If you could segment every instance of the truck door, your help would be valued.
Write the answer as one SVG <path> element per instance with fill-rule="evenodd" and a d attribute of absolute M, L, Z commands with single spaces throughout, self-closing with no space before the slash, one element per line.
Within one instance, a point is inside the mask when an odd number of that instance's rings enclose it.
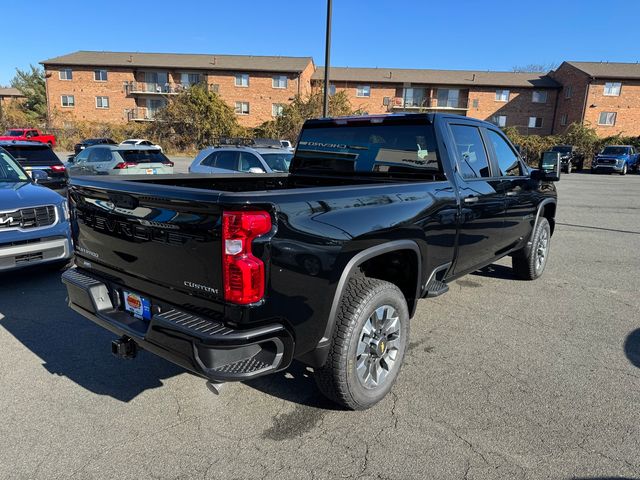
<path fill-rule="evenodd" d="M 524 166 L 513 148 L 504 135 L 496 130 L 488 128 L 484 130 L 487 145 L 491 154 L 493 171 L 501 177 L 498 186 L 499 193 L 504 196 L 505 206 L 505 216 L 502 234 L 499 238 L 499 249 L 510 249 L 530 237 L 537 209 L 536 193 L 532 187 L 532 181 L 528 175 L 528 171 Z"/>
<path fill-rule="evenodd" d="M 479 128 L 471 122 L 467 123 L 462 120 L 449 120 L 449 131 L 453 140 L 457 180 L 459 186 L 461 202 L 458 238 L 458 252 L 453 274 L 459 274 L 471 271 L 490 260 L 496 256 L 496 241 L 502 234 L 504 219 L 504 197 L 499 191 L 500 178 L 495 178 L 489 159 L 489 152 Z"/>

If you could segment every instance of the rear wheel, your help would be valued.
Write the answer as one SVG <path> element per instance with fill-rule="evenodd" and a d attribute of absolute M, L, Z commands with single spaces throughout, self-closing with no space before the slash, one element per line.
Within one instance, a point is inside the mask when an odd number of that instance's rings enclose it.
<path fill-rule="evenodd" d="M 517 277 L 526 280 L 534 280 L 541 276 L 544 271 L 549 252 L 551 231 L 547 218 L 541 217 L 538 221 L 532 237 L 531 247 L 528 249 L 523 249 L 515 253 L 512 258 L 512 268 Z"/>
<path fill-rule="evenodd" d="M 353 277 L 349 282 L 339 305 L 330 353 L 324 366 L 316 370 L 315 375 L 316 382 L 322 393 L 330 399 L 350 409 L 359 410 L 367 409 L 377 403 L 391 390 L 400 370 L 408 343 L 409 329 L 409 315 L 406 301 L 402 293 L 395 285 L 385 281 L 363 277 Z"/>

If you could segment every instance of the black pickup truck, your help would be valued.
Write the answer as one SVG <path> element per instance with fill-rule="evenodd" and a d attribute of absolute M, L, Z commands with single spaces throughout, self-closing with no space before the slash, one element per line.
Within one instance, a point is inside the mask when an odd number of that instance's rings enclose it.
<path fill-rule="evenodd" d="M 319 388 L 331 399 L 351 409 L 366 409 L 384 397 L 395 382 L 409 343 L 409 323 L 419 299 L 444 294 L 450 281 L 511 254 L 516 275 L 532 281 L 544 272 L 554 225 L 559 158 L 529 171 L 505 136 L 492 124 L 455 115 L 416 114 L 307 120 L 299 138 L 289 174 L 177 175 L 117 178 L 89 177 L 73 179 L 70 187 L 77 266 L 64 273 L 70 308 L 121 337 L 111 345 L 115 355 L 133 357 L 138 347 L 151 351 L 215 383 L 244 380 L 286 369 L 295 358 L 313 367 Z"/>

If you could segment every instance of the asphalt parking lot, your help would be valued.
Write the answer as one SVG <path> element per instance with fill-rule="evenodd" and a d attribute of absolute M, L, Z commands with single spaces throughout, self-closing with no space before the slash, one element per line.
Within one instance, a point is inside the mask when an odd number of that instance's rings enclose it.
<path fill-rule="evenodd" d="M 546 273 L 535 283 L 514 280 L 507 260 L 453 283 L 447 296 L 421 301 L 412 325 L 410 351 L 394 392 L 369 412 L 339 411 L 316 392 L 311 372 L 296 364 L 285 373 L 242 384 L 228 384 L 219 397 L 209 392 L 203 380 L 145 352 L 133 361 L 117 360 L 110 355 L 110 334 L 66 308 L 65 291 L 56 272 L 33 271 L 0 275 L 0 478 L 49 479 L 147 478 L 302 479 L 354 478 L 383 479 L 640 478 L 640 176 L 570 174 L 559 181 L 558 221 Z"/>

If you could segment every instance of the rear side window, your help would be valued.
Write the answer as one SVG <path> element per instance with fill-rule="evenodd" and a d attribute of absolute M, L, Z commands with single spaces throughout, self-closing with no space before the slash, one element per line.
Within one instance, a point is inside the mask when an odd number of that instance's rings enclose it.
<path fill-rule="evenodd" d="M 454 140 L 457 155 L 457 159 L 459 171 L 462 177 L 466 179 L 471 179 L 491 176 L 489 167 L 487 154 L 479 129 L 476 127 L 468 125 L 451 125 L 451 130 Z"/>
<path fill-rule="evenodd" d="M 240 152 L 240 171 L 247 172 L 252 168 L 258 168 L 264 171 L 264 169 L 262 165 L 256 156 L 250 153 L 244 152 Z"/>
<path fill-rule="evenodd" d="M 35 164 L 50 165 L 62 164 L 62 163 L 55 153 L 47 146 L 35 146 L 29 147 L 8 145 L 4 147 L 18 162 L 24 165 L 31 165 Z"/>
<path fill-rule="evenodd" d="M 500 175 L 505 176 L 522 176 L 522 168 L 518 157 L 503 137 L 493 130 L 487 130 L 489 138 L 494 150 L 498 164 Z"/>
<path fill-rule="evenodd" d="M 437 150 L 433 126 L 426 123 L 410 124 L 396 123 L 385 124 L 382 119 L 380 124 L 367 122 L 330 126 L 308 126 L 304 128 L 298 145 L 294 162 L 295 169 L 331 170 L 340 172 L 405 173 L 414 175 L 423 173 L 431 176 L 442 171 Z"/>
<path fill-rule="evenodd" d="M 221 151 L 216 154 L 215 161 L 213 167 L 221 169 L 231 170 L 236 171 L 238 170 L 237 160 L 238 156 L 238 152 L 230 151 Z"/>
<path fill-rule="evenodd" d="M 163 153 L 158 150 L 152 149 L 147 150 L 120 150 L 119 153 L 126 163 L 162 163 L 169 162 L 169 160 Z"/>

